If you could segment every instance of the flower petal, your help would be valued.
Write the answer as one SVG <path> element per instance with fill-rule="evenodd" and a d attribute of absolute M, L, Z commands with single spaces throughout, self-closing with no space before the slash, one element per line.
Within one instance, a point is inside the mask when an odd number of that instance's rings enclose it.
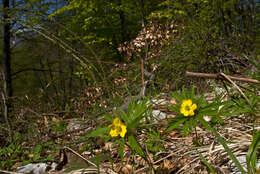
<path fill-rule="evenodd" d="M 117 125 L 121 124 L 121 122 L 119 118 L 115 118 L 113 121 L 114 126 L 115 125 Z"/>
<path fill-rule="evenodd" d="M 182 107 L 181 106 L 180 111 L 182 114 L 186 111 L 184 107 Z"/>
<path fill-rule="evenodd" d="M 186 101 L 186 105 L 191 106 L 192 105 L 192 101 L 193 100 L 189 99 L 187 100 Z"/>
<path fill-rule="evenodd" d="M 189 111 L 189 116 L 193 116 L 194 115 L 194 111 L 192 110 Z"/>
<path fill-rule="evenodd" d="M 195 104 L 194 103 L 191 107 L 192 110 L 196 110 L 197 109 L 197 105 Z"/>
<path fill-rule="evenodd" d="M 189 116 L 189 111 L 185 110 L 186 111 L 182 114 L 185 116 Z"/>
<path fill-rule="evenodd" d="M 123 124 L 121 124 L 121 129 L 120 136 L 124 138 L 125 135 L 127 131 L 126 126 Z"/>
<path fill-rule="evenodd" d="M 118 136 L 119 133 L 118 133 L 117 129 L 112 129 L 110 130 L 110 134 L 113 138 L 114 137 Z"/>
<path fill-rule="evenodd" d="M 197 109 L 197 105 L 196 104 L 192 104 L 192 100 L 190 99 L 186 99 L 188 100 L 183 100 L 180 108 L 180 112 L 185 116 L 193 116 L 195 114 L 194 111 L 195 110 Z"/>

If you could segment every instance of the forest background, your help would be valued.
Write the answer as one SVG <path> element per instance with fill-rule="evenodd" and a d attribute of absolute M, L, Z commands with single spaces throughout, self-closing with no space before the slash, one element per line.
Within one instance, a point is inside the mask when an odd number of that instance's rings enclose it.
<path fill-rule="evenodd" d="M 1 49 L 1 100 L 0 111 L 1 115 L 0 140 L 1 147 L 7 147 L 14 141 L 19 141 L 11 153 L 4 155 L 0 167 L 6 169 L 22 159 L 28 162 L 40 160 L 44 154 L 42 149 L 55 141 L 51 138 L 43 142 L 42 135 L 46 136 L 51 132 L 63 132 L 65 127 L 62 119 L 75 118 L 81 118 L 97 120 L 99 116 L 115 107 L 121 106 L 130 96 L 138 96 L 142 88 L 146 87 L 146 96 L 154 96 L 160 93 L 168 93 L 179 89 L 185 86 L 195 85 L 199 92 L 207 92 L 206 80 L 188 78 L 184 76 L 186 71 L 209 73 L 215 73 L 224 72 L 230 75 L 243 75 L 259 79 L 259 70 L 257 75 L 248 68 L 252 61 L 259 62 L 260 30 L 260 1 L 246 0 L 123 0 L 3 0 L 1 6 Z M 31 143 L 30 147 L 41 147 L 33 158 L 29 156 L 30 150 L 22 155 L 22 148 Z M 44 120 L 52 122 L 53 126 L 44 129 Z M 49 158 L 53 158 L 52 154 L 48 154 Z M 26 142 L 22 145 L 18 143 Z M 52 117 L 56 118 L 55 122 Z"/>

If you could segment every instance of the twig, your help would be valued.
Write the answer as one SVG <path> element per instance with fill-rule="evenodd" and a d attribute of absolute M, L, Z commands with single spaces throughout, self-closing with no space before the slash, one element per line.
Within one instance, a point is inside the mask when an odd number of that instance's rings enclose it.
<path fill-rule="evenodd" d="M 24 174 L 22 173 L 12 172 L 10 171 L 0 170 L 0 174 Z"/>
<path fill-rule="evenodd" d="M 205 78 L 218 79 L 219 77 L 219 75 L 217 74 L 201 73 L 189 72 L 187 71 L 185 75 L 191 77 L 200 77 Z M 228 78 L 232 80 L 246 82 L 255 83 L 259 84 L 260 82 L 258 80 L 254 79 L 247 78 L 237 77 L 226 75 Z"/>
<path fill-rule="evenodd" d="M 78 153 L 72 149 L 68 147 L 65 146 L 64 149 L 67 149 L 82 159 L 88 163 L 92 165 L 96 168 L 98 168 L 98 166 L 94 163 L 88 160 Z M 108 169 L 101 168 L 100 170 L 105 173 L 112 174 L 116 174 L 116 172 L 115 172 L 111 169 L 108 168 Z M 86 170 L 88 170 L 87 168 Z"/>
<path fill-rule="evenodd" d="M 186 169 L 194 162 L 200 159 L 198 156 L 197 158 L 195 158 L 191 161 L 185 165 L 180 169 L 175 173 L 177 174 L 181 172 L 181 171 Z"/>
<path fill-rule="evenodd" d="M 79 157 L 83 160 L 97 168 L 97 165 L 94 163 L 88 160 L 81 155 L 77 152 L 70 148 L 65 146 L 64 149 L 67 149 Z"/>
<path fill-rule="evenodd" d="M 229 82 L 233 84 L 235 88 L 239 91 L 248 103 L 251 107 L 252 106 L 251 102 L 249 100 L 243 92 L 236 84 L 235 82 L 231 80 L 229 76 L 225 75 L 224 73 L 220 73 L 220 75 L 227 79 Z"/>

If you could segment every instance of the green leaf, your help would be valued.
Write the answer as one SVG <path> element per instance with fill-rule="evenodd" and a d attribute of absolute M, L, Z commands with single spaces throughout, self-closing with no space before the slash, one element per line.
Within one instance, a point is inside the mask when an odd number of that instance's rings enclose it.
<path fill-rule="evenodd" d="M 137 116 L 136 117 L 134 120 L 133 119 L 129 125 L 129 128 L 136 128 L 139 124 L 139 123 L 144 117 L 143 118 L 144 111 L 143 114 L 141 114 Z"/>
<path fill-rule="evenodd" d="M 260 131 L 259 131 L 253 136 L 253 140 L 249 147 L 248 152 L 246 156 L 247 168 L 249 174 L 253 174 L 257 172 L 258 168 L 257 167 L 257 155 L 256 155 L 258 147 L 259 147 L 260 139 Z"/>
<path fill-rule="evenodd" d="M 190 120 L 188 120 L 184 122 L 184 126 L 182 131 L 184 135 L 185 136 L 189 134 L 191 130 L 192 129 L 190 129 L 192 125 L 191 126 Z"/>
<path fill-rule="evenodd" d="M 124 157 L 124 153 L 125 141 L 123 138 L 121 143 L 120 144 L 120 148 L 119 146 L 118 152 L 120 156 L 121 162 L 122 163 L 124 158 L 122 157 Z"/>
<path fill-rule="evenodd" d="M 181 94 L 183 98 L 187 99 L 186 92 L 184 86 L 182 88 Z"/>
<path fill-rule="evenodd" d="M 109 133 L 109 129 L 110 131 L 109 127 L 106 127 L 102 128 L 98 128 L 95 130 L 91 132 L 86 135 L 87 138 L 94 137 L 95 137 Z"/>
<path fill-rule="evenodd" d="M 248 60 L 254 65 L 255 65 L 255 68 L 256 66 L 259 71 L 260 69 L 260 63 L 254 58 L 249 57 L 251 58 L 247 57 L 249 56 L 244 55 L 244 57 Z"/>
<path fill-rule="evenodd" d="M 185 122 L 187 119 L 188 118 L 180 118 L 182 119 L 178 119 L 178 121 L 173 121 L 175 122 L 171 123 L 170 124 L 166 130 L 164 131 L 166 132 L 170 131 L 176 128 L 181 124 Z"/>
<path fill-rule="evenodd" d="M 104 116 L 108 121 L 113 122 L 113 118 L 109 113 L 105 113 Z"/>
<path fill-rule="evenodd" d="M 137 141 L 133 134 L 131 134 L 128 136 L 129 144 L 130 146 L 132 150 L 133 150 L 139 155 L 143 158 L 145 158 L 145 155 L 141 147 Z"/>
<path fill-rule="evenodd" d="M 203 126 L 208 130 L 212 132 L 217 138 L 220 143 L 221 143 L 225 150 L 228 154 L 231 159 L 235 164 L 242 174 L 246 174 L 246 173 L 242 166 L 232 152 L 227 145 L 227 144 L 223 138 L 219 135 L 217 131 L 206 122 L 203 118 L 199 117 L 198 118 L 198 119 Z"/>
<path fill-rule="evenodd" d="M 192 86 L 190 94 L 190 98 L 192 99 L 193 98 L 195 93 L 194 86 Z"/>
<path fill-rule="evenodd" d="M 140 101 L 140 103 L 137 103 L 135 109 L 134 107 L 133 115 L 134 119 L 139 118 L 141 118 L 139 117 L 143 118 L 143 114 L 150 108 L 151 104 L 150 103 L 149 104 L 147 100 L 144 100 Z"/>
<path fill-rule="evenodd" d="M 129 123 L 129 119 L 126 113 L 120 108 L 118 109 L 123 120 L 127 125 Z"/>
<path fill-rule="evenodd" d="M 202 160 L 202 161 L 209 169 L 212 174 L 216 174 L 215 170 L 214 169 L 209 163 L 203 156 L 200 152 L 196 150 Z"/>
<path fill-rule="evenodd" d="M 134 100 L 136 99 L 132 98 L 131 97 L 131 101 L 128 107 L 127 114 L 131 117 L 135 109 L 135 104 L 136 104 Z"/>
<path fill-rule="evenodd" d="M 21 135 L 19 132 L 16 132 L 13 136 L 13 141 L 16 142 L 20 140 L 22 136 Z"/>
<path fill-rule="evenodd" d="M 171 95 L 177 102 L 181 102 L 182 100 L 182 99 L 181 95 L 177 92 L 172 92 Z"/>
<path fill-rule="evenodd" d="M 129 124 L 127 126 L 130 128 L 134 128 L 138 126 L 140 122 L 145 116 L 145 114 L 150 113 L 152 113 L 147 110 L 151 109 L 150 104 L 146 101 L 148 100 L 142 100 L 144 101 L 139 101 L 141 102 L 133 105 L 135 106 L 129 114 Z"/>
<path fill-rule="evenodd" d="M 39 153 L 35 153 L 33 157 L 33 161 L 37 161 L 40 157 L 40 154 Z"/>

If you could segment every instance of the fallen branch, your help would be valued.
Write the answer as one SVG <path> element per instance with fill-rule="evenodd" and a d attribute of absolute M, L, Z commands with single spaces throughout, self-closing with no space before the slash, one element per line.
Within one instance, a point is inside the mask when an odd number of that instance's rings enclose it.
<path fill-rule="evenodd" d="M 233 84 L 233 85 L 242 95 L 250 106 L 252 106 L 251 102 L 249 100 L 243 92 L 237 85 L 236 83 L 231 80 L 231 78 L 223 73 L 220 73 L 220 75 L 227 79 L 229 82 Z"/>
<path fill-rule="evenodd" d="M 0 174 L 24 174 L 22 173 L 14 172 L 2 170 L 0 170 Z"/>
<path fill-rule="evenodd" d="M 222 78 L 222 75 L 218 74 L 201 73 L 190 72 L 187 71 L 185 75 L 189 77 L 200 77 L 205 78 L 218 79 Z M 258 80 L 254 79 L 247 78 L 237 77 L 226 75 L 228 78 L 232 80 L 246 82 L 255 83 L 259 84 L 260 82 Z"/>

